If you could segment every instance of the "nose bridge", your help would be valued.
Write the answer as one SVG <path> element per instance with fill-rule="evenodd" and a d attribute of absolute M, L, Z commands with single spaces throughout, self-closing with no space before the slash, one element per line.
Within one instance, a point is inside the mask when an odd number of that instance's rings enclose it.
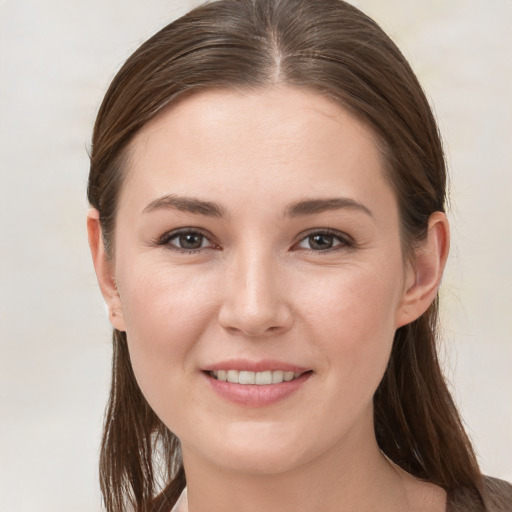
<path fill-rule="evenodd" d="M 225 289 L 226 293 L 219 317 L 220 323 L 229 330 L 241 332 L 250 336 L 260 336 L 281 331 L 289 327 L 291 320 L 291 313 L 287 304 L 282 284 L 282 272 L 276 257 L 272 254 L 270 249 L 263 247 L 247 246 L 240 249 L 233 254 L 226 277 Z"/>

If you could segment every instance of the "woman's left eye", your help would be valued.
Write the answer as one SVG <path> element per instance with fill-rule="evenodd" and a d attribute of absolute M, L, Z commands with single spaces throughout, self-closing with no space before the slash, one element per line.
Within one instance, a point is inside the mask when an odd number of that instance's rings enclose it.
<path fill-rule="evenodd" d="M 328 232 L 314 232 L 302 239 L 296 246 L 299 248 L 317 252 L 324 252 L 340 248 L 348 248 L 352 246 L 352 243 L 345 237 L 340 234 L 336 234 Z"/>

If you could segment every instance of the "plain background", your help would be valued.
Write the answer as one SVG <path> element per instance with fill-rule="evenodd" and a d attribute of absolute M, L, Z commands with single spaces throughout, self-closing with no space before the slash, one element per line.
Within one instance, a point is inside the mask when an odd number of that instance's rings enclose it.
<path fill-rule="evenodd" d="M 199 2 L 195 1 L 127 0 L 0 0 L 0 507 L 1 511 L 94 512 L 101 509 L 97 478 L 97 458 L 103 411 L 108 391 L 111 352 L 109 325 L 90 261 L 85 234 L 87 153 L 94 116 L 108 84 L 121 64 L 138 45 L 158 29 Z M 434 107 L 446 144 L 452 178 L 452 207 L 453 248 L 442 291 L 444 334 L 441 356 L 485 473 L 512 480 L 512 115 L 512 31 L 512 2 L 508 0 L 361 0 L 354 3 L 376 19 L 388 31 L 412 63 Z"/>

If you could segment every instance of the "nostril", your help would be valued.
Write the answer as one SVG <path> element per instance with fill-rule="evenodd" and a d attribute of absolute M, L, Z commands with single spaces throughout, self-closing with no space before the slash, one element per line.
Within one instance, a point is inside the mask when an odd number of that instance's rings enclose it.
<path fill-rule="evenodd" d="M 265 335 L 276 334 L 281 328 L 277 326 L 273 326 L 266 328 L 259 329 L 257 328 L 243 327 L 239 327 L 227 326 L 225 328 L 228 333 L 235 335 L 243 335 L 249 337 L 255 338 L 260 337 L 265 337 Z"/>
<path fill-rule="evenodd" d="M 255 298 L 252 294 L 234 294 L 222 304 L 218 314 L 218 320 L 221 326 L 228 332 L 232 334 L 242 334 L 251 337 L 255 337 L 275 335 L 288 329 L 293 323 L 291 310 L 286 302 L 274 297 L 270 297 L 266 300 L 259 296 Z"/>

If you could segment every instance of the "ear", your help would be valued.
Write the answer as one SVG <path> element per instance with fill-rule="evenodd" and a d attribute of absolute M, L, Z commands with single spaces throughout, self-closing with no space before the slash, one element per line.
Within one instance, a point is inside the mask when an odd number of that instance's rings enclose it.
<path fill-rule="evenodd" d="M 105 251 L 103 240 L 102 231 L 99 219 L 99 212 L 92 207 L 87 214 L 87 224 L 88 238 L 94 266 L 100 289 L 108 309 L 109 319 L 113 327 L 121 331 L 125 331 L 125 324 L 121 302 L 119 293 L 114 276 L 114 267 L 113 263 L 108 257 Z"/>
<path fill-rule="evenodd" d="M 428 308 L 437 295 L 449 251 L 449 225 L 445 214 L 441 212 L 435 212 L 430 216 L 427 237 L 414 252 L 414 257 L 407 270 L 405 290 L 397 312 L 395 327 L 398 328 L 419 318 Z"/>

